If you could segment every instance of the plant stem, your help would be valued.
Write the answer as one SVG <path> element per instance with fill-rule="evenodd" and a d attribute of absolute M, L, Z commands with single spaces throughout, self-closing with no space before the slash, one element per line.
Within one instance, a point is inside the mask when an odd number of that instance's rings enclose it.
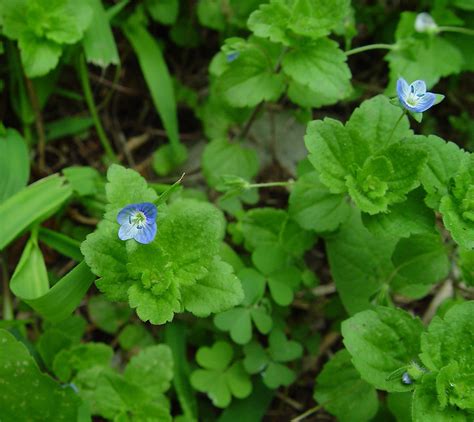
<path fill-rule="evenodd" d="M 403 118 L 406 114 L 406 110 L 404 108 L 401 115 L 395 124 L 392 130 L 388 139 L 387 143 L 390 142 L 391 139 L 396 129 Z"/>
<path fill-rule="evenodd" d="M 380 49 L 385 49 L 392 50 L 396 48 L 396 44 L 388 44 L 378 43 L 376 44 L 371 44 L 359 47 L 349 50 L 345 52 L 346 56 L 348 56 L 360 53 L 366 51 Z"/>
<path fill-rule="evenodd" d="M 88 75 L 86 62 L 83 54 L 81 52 L 78 62 L 78 71 L 86 102 L 93 120 L 99 139 L 103 147 L 107 157 L 110 162 L 118 162 L 110 142 L 107 137 L 100 120 L 94 100 L 92 91 Z"/>
<path fill-rule="evenodd" d="M 0 258 L 0 262 L 2 269 L 3 298 L 3 320 L 13 320 L 14 318 L 12 301 L 10 292 L 9 287 L 9 280 L 8 276 L 7 261 L 4 253 Z"/>
<path fill-rule="evenodd" d="M 474 29 L 464 28 L 465 27 L 445 26 L 441 26 L 439 27 L 438 28 L 438 32 L 451 32 L 474 36 Z"/>
<path fill-rule="evenodd" d="M 35 123 L 38 140 L 38 163 L 39 169 L 42 174 L 45 168 L 45 145 L 46 143 L 44 125 L 40 107 L 36 91 L 32 82 L 29 78 L 25 77 L 26 85 L 31 104 L 35 117 Z"/>
<path fill-rule="evenodd" d="M 291 422 L 297 422 L 301 421 L 307 417 L 318 411 L 322 408 L 322 405 L 318 405 L 312 408 L 311 408 L 302 414 L 292 419 L 291 418 Z"/>
<path fill-rule="evenodd" d="M 273 182 L 259 183 L 251 184 L 247 185 L 247 189 L 257 188 L 274 187 L 285 187 L 290 186 L 294 183 L 293 179 L 285 182 Z"/>

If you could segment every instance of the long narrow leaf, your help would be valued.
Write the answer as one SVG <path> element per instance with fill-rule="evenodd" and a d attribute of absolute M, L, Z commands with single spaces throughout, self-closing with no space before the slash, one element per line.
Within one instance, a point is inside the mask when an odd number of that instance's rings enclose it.
<path fill-rule="evenodd" d="M 42 221 L 46 219 L 50 216 L 71 196 L 72 190 L 70 186 L 64 183 L 65 179 L 56 174 L 39 181 L 31 185 L 9 198 L 0 205 L 0 250 L 4 249 L 8 244 L 34 223 Z"/>
<path fill-rule="evenodd" d="M 80 242 L 65 235 L 64 234 L 41 227 L 39 230 L 39 236 L 40 240 L 63 255 L 68 257 L 78 262 L 79 262 L 83 259 L 83 255 L 80 251 Z"/>
<path fill-rule="evenodd" d="M 179 143 L 178 124 L 177 117 L 175 96 L 172 81 L 160 47 L 156 41 L 142 24 L 136 19 L 129 19 L 122 28 L 125 34 L 132 46 L 138 58 L 140 66 L 149 89 L 152 96 L 153 102 L 160 116 L 172 146 L 176 147 Z"/>

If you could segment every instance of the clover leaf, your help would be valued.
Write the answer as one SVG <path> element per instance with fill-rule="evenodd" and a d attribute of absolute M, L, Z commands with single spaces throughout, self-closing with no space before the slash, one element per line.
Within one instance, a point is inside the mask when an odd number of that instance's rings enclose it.
<path fill-rule="evenodd" d="M 263 381 L 267 387 L 274 389 L 280 386 L 288 386 L 293 382 L 296 376 L 295 372 L 283 364 L 297 359 L 302 355 L 303 349 L 300 343 L 292 340 L 288 340 L 282 330 L 274 329 L 270 334 L 268 339 L 269 343 L 269 347 L 265 350 L 259 343 L 255 341 L 246 345 L 244 349 L 245 356 L 244 363 L 245 370 L 251 374 L 261 373 Z"/>
<path fill-rule="evenodd" d="M 196 355 L 196 360 L 203 369 L 198 369 L 192 372 L 191 377 L 191 383 L 194 388 L 199 391 L 207 394 L 215 406 L 223 408 L 227 407 L 230 403 L 233 396 L 237 398 L 244 398 L 250 395 L 252 391 L 252 384 L 250 378 L 244 369 L 241 361 L 237 361 L 231 364 L 234 353 L 230 344 L 223 341 L 218 341 L 210 347 L 200 347 Z"/>

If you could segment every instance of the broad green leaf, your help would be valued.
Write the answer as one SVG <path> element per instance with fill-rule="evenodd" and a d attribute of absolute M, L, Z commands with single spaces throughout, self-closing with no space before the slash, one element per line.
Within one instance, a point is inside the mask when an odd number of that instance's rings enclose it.
<path fill-rule="evenodd" d="M 292 361 L 301 357 L 303 352 L 303 349 L 300 343 L 292 340 L 288 340 L 285 335 L 281 330 L 275 329 L 270 334 L 268 339 L 269 343 L 269 353 L 273 361 L 278 362 L 287 362 Z"/>
<path fill-rule="evenodd" d="M 408 237 L 412 234 L 423 234 L 434 233 L 435 227 L 435 216 L 432 210 L 425 205 L 424 198 L 426 194 L 424 190 L 420 188 L 409 193 L 405 202 L 396 204 L 390 207 L 389 213 L 380 213 L 375 215 L 363 214 L 362 219 L 364 226 L 373 234 L 377 236 L 385 236 L 389 235 L 396 238 L 403 237 Z"/>
<path fill-rule="evenodd" d="M 166 144 L 159 147 L 153 154 L 153 158 L 152 165 L 154 170 L 157 174 L 162 176 L 167 175 L 173 171 L 176 167 L 178 163 L 185 163 L 187 156 L 187 150 L 185 146 L 180 144 L 174 146 L 170 144 Z"/>
<path fill-rule="evenodd" d="M 474 371 L 471 370 L 471 373 L 466 373 L 461 370 L 457 361 L 453 361 L 448 365 L 442 368 L 439 372 L 436 379 L 436 386 L 438 398 L 442 408 L 445 408 L 447 405 L 456 406 L 461 409 L 474 409 Z"/>
<path fill-rule="evenodd" d="M 116 304 L 109 301 L 103 296 L 95 296 L 88 299 L 87 306 L 88 312 L 91 320 L 98 328 L 110 334 L 116 333 L 119 329 L 130 317 L 131 313 L 130 309 L 122 304 Z"/>
<path fill-rule="evenodd" d="M 117 48 L 111 28 L 101 0 L 87 0 L 86 3 L 92 10 L 92 19 L 89 27 L 84 34 L 83 44 L 87 62 L 104 68 L 111 64 L 118 65 L 120 61 Z"/>
<path fill-rule="evenodd" d="M 423 362 L 430 371 L 438 371 L 453 362 L 457 362 L 459 366 L 459 374 L 474 374 L 474 361 L 472 357 L 474 353 L 474 321 L 473 317 L 474 313 L 474 301 L 467 302 L 454 306 L 447 312 L 443 318 L 435 316 L 431 322 L 427 332 L 422 334 L 421 341 L 421 348 L 422 352 L 420 356 Z"/>
<path fill-rule="evenodd" d="M 439 210 L 441 212 L 445 226 L 450 232 L 454 240 L 463 248 L 470 249 L 474 249 L 474 156 L 472 153 L 469 157 L 461 162 L 457 173 L 450 184 L 449 193 L 441 198 Z"/>
<path fill-rule="evenodd" d="M 28 181 L 30 171 L 29 168 L 29 156 L 28 149 L 24 140 L 16 130 L 12 129 L 6 129 L 4 133 L 0 133 L 0 203 L 1 203 L 25 187 Z"/>
<path fill-rule="evenodd" d="M 394 372 L 407 365 L 417 358 L 420 348 L 420 335 L 423 329 L 421 321 L 413 317 L 403 310 L 379 306 L 373 309 L 361 312 L 344 321 L 341 327 L 344 344 L 352 357 L 352 362 L 363 379 L 379 389 L 391 392 L 401 392 L 411 390 L 413 386 L 402 384 L 401 375 L 397 378 L 390 377 Z"/>
<path fill-rule="evenodd" d="M 251 312 L 245 308 L 238 307 L 216 315 L 214 319 L 214 322 L 217 328 L 224 331 L 229 331 L 231 339 L 238 344 L 246 344 L 252 339 L 252 327 Z"/>
<path fill-rule="evenodd" d="M 285 365 L 275 362 L 270 362 L 268 366 L 262 375 L 262 379 L 266 386 L 272 389 L 276 389 L 282 386 L 289 386 L 295 381 L 296 377 L 296 373 Z"/>
<path fill-rule="evenodd" d="M 284 91 L 284 80 L 283 75 L 276 73 L 275 69 L 281 52 L 279 47 L 260 39 L 254 39 L 244 45 L 236 59 L 226 65 L 224 72 L 220 74 L 216 82 L 216 92 L 221 95 L 228 104 L 235 107 L 253 107 L 263 101 L 276 101 Z"/>
<path fill-rule="evenodd" d="M 351 88 L 350 83 L 351 73 L 346 63 L 347 57 L 339 48 L 337 43 L 328 39 L 322 39 L 310 44 L 304 44 L 296 48 L 285 55 L 282 61 L 282 69 L 285 74 L 290 77 L 289 96 L 294 102 L 299 103 L 298 96 L 293 96 L 293 81 L 299 86 L 299 91 L 306 89 L 310 97 L 300 105 L 318 107 L 334 103 L 341 99 L 345 98 L 350 92 Z"/>
<path fill-rule="evenodd" d="M 126 380 L 143 388 L 152 396 L 156 396 L 167 391 L 170 387 L 173 376 L 173 359 L 171 349 L 166 345 L 161 344 L 147 347 L 141 350 L 139 354 L 134 356 L 127 365 L 124 372 L 124 376 Z"/>
<path fill-rule="evenodd" d="M 79 371 L 90 368 L 94 366 L 101 366 L 108 367 L 113 356 L 113 349 L 109 346 L 103 343 L 98 343 L 91 342 L 83 344 L 77 345 L 67 350 L 63 350 L 55 356 L 53 367 L 54 372 L 59 379 L 64 382 L 70 381 L 75 375 Z"/>
<path fill-rule="evenodd" d="M 69 185 L 66 185 L 63 178 L 56 174 L 40 180 L 36 182 L 12 196 L 0 204 L 0 220 L 2 223 L 0 226 L 0 250 L 4 249 L 8 244 L 22 233 L 34 223 L 43 221 L 56 212 L 61 205 L 71 196 L 72 191 Z"/>
<path fill-rule="evenodd" d="M 306 230 L 313 230 L 317 232 L 323 232 L 334 231 L 349 216 L 350 206 L 344 195 L 331 193 L 326 186 L 322 184 L 316 171 L 312 171 L 301 176 L 296 182 L 291 192 L 289 200 L 289 214 L 300 226 Z"/>
<path fill-rule="evenodd" d="M 226 140 L 214 140 L 205 146 L 202 158 L 202 169 L 208 183 L 211 187 L 216 187 L 223 182 L 222 176 L 232 175 L 241 177 L 246 180 L 250 181 L 258 173 L 259 167 L 259 162 L 257 154 L 255 150 L 244 146 L 238 143 L 231 143 Z"/>
<path fill-rule="evenodd" d="M 439 235 L 433 234 L 415 234 L 405 239 L 401 239 L 396 246 L 392 256 L 392 261 L 398 274 L 409 280 L 409 282 L 417 284 L 432 284 L 438 282 L 448 275 L 450 264 L 446 249 Z"/>
<path fill-rule="evenodd" d="M 262 372 L 266 368 L 270 361 L 270 359 L 267 353 L 263 347 L 256 341 L 254 341 L 244 346 L 243 350 L 244 350 L 245 357 L 243 362 L 245 370 L 250 374 L 256 374 Z"/>
<path fill-rule="evenodd" d="M 428 420 L 434 422 L 466 422 L 468 415 L 461 410 L 453 407 L 448 407 L 442 409 L 437 399 L 437 396 L 435 380 L 435 374 L 428 374 L 423 377 L 421 385 L 417 385 L 413 395 L 412 404 L 412 414 L 413 422 L 424 422 Z"/>
<path fill-rule="evenodd" d="M 142 24 L 142 23 L 132 17 L 122 27 L 137 56 L 142 71 L 152 97 L 153 102 L 159 114 L 170 141 L 173 152 L 178 153 L 180 142 L 179 137 L 176 104 L 172 80 L 169 73 L 161 48 L 156 41 Z M 175 166 L 183 163 L 183 156 L 179 153 L 176 157 Z"/>
<path fill-rule="evenodd" d="M 427 34 L 420 35 L 415 32 L 415 25 L 416 13 L 410 12 L 402 12 L 400 19 L 395 35 L 396 40 L 400 48 L 391 50 L 385 57 L 389 64 L 390 72 L 390 82 L 387 90 L 390 95 L 395 94 L 396 82 L 401 75 L 410 83 L 416 80 L 420 79 L 424 80 L 429 88 L 438 82 L 440 78 L 452 74 L 460 73 L 463 62 L 462 54 L 457 47 L 439 35 L 431 36 Z"/>
<path fill-rule="evenodd" d="M 397 422 L 412 422 L 412 392 L 405 392 L 403 393 L 389 393 L 387 396 L 387 406 L 390 411 L 395 417 Z"/>
<path fill-rule="evenodd" d="M 45 124 L 45 137 L 47 142 L 55 140 L 85 133 L 90 128 L 94 125 L 94 120 L 90 117 L 66 117 Z"/>
<path fill-rule="evenodd" d="M 391 258 L 396 241 L 392 237 L 374 236 L 362 225 L 359 214 L 354 209 L 348 220 L 342 224 L 339 231 L 326 239 L 326 245 L 331 271 L 334 278 L 339 295 L 346 310 L 351 314 L 364 310 L 371 307 L 374 296 L 379 293 L 385 284 L 390 282 L 390 276 L 394 270 Z"/>
<path fill-rule="evenodd" d="M 339 350 L 325 365 L 323 369 L 317 377 L 314 394 L 315 400 L 327 410 L 334 415 L 342 422 L 364 422 L 370 420 L 376 414 L 378 407 L 378 399 L 375 389 L 369 384 L 361 379 L 360 375 L 351 362 L 351 357 L 347 350 Z"/>
<path fill-rule="evenodd" d="M 448 194 L 449 188 L 449 180 L 456 174 L 459 169 L 460 163 L 467 159 L 468 154 L 461 149 L 455 144 L 451 142 L 446 142 L 442 139 L 436 136 L 431 135 L 427 137 L 419 136 L 413 138 L 414 142 L 422 147 L 428 153 L 428 159 L 426 165 L 421 174 L 421 182 L 428 195 L 426 199 L 427 205 L 435 209 L 439 209 L 439 203 L 442 197 Z"/>
<path fill-rule="evenodd" d="M 244 295 L 240 281 L 235 275 L 231 266 L 218 258 L 214 258 L 214 261 L 209 269 L 209 273 L 194 284 L 188 287 L 183 293 L 183 303 L 185 309 L 200 317 L 206 317 L 213 313 L 218 313 L 238 305 L 243 299 Z"/>
<path fill-rule="evenodd" d="M 458 263 L 462 273 L 463 279 L 468 285 L 473 286 L 474 284 L 474 250 L 467 250 L 461 248 L 459 251 L 459 259 Z"/>
<path fill-rule="evenodd" d="M 25 346 L 6 330 L 0 329 L 0 374 L 1 386 L 0 404 L 2 420 L 6 422 L 22 420 L 69 421 L 77 419 L 77 414 L 80 401 L 71 388 L 61 386 L 48 375 L 41 373 L 35 361 Z M 22 396 L 26 400 L 20 400 Z"/>
<path fill-rule="evenodd" d="M 253 12 L 248 21 L 248 27 L 256 36 L 268 38 L 274 42 L 279 42 L 287 45 L 292 43 L 302 36 L 312 39 L 323 37 L 329 34 L 332 29 L 337 26 L 348 13 L 349 1 L 345 0 L 337 0 L 329 3 L 323 0 L 297 0 L 293 1 L 281 0 L 271 0 L 269 4 L 262 4 L 258 10 Z"/>

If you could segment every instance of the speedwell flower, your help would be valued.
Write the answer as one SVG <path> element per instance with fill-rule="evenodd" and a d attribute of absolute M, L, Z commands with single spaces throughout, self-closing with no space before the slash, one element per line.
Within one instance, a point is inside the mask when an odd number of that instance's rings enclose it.
<path fill-rule="evenodd" d="M 157 213 L 157 207 L 152 203 L 144 202 L 146 203 L 131 204 L 124 207 L 117 215 L 117 221 L 120 225 L 118 235 L 121 240 L 135 239 L 138 243 L 147 244 L 153 241 L 156 235 L 157 229 L 156 221 Z"/>
<path fill-rule="evenodd" d="M 398 97 L 403 107 L 412 112 L 416 112 L 421 113 L 433 106 L 436 100 L 436 95 L 430 92 L 426 92 L 426 83 L 422 80 L 417 80 L 409 85 L 404 78 L 399 78 L 397 82 L 397 91 Z"/>
<path fill-rule="evenodd" d="M 436 33 L 438 30 L 438 26 L 432 17 L 432 16 L 427 13 L 421 13 L 417 15 L 415 22 L 415 30 L 420 33 Z"/>

